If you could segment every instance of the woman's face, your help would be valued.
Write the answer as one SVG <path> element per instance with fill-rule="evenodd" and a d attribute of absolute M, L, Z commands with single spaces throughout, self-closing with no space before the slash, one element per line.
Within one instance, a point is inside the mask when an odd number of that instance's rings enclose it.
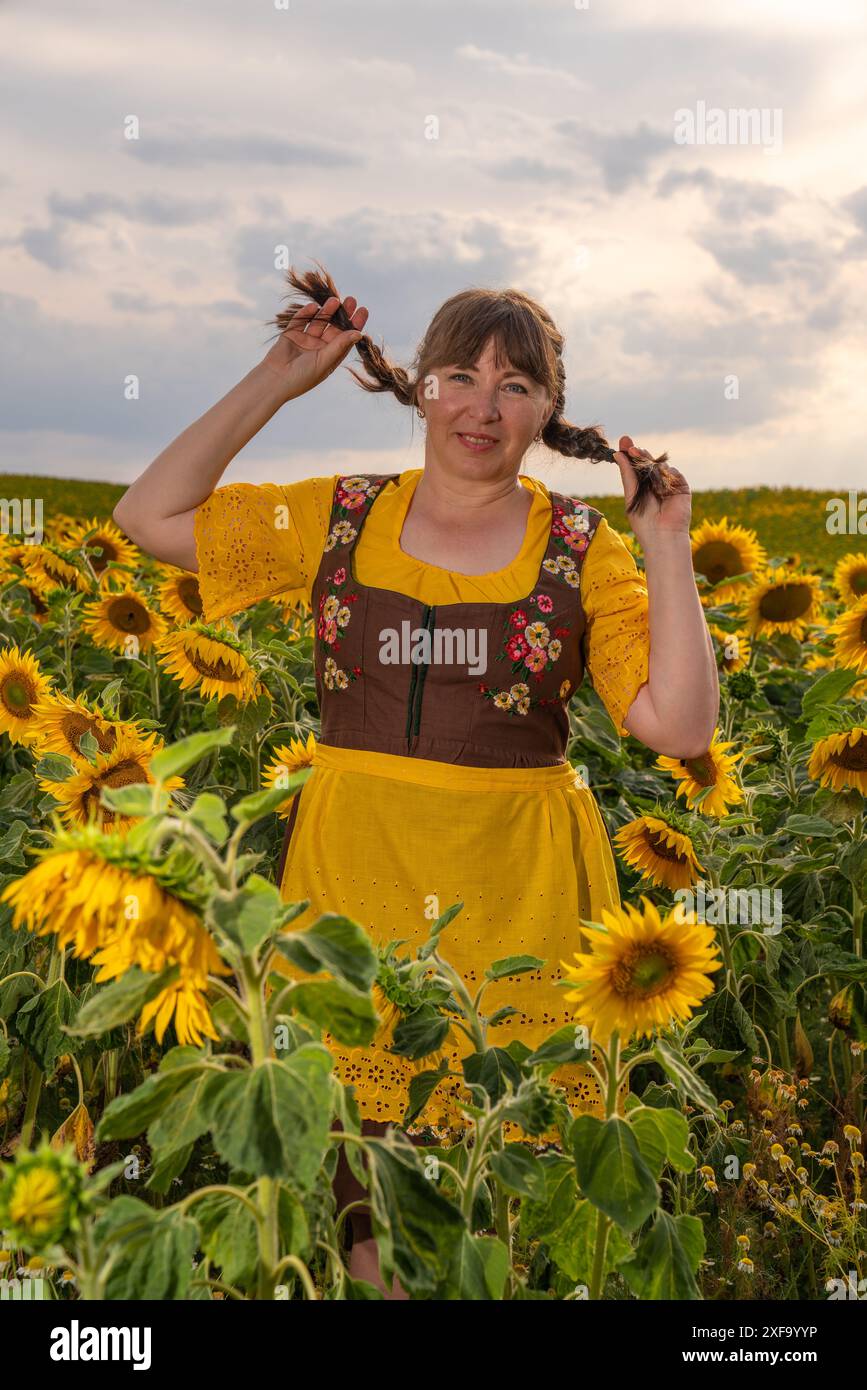
<path fill-rule="evenodd" d="M 543 386 L 508 363 L 498 368 L 494 360 L 494 339 L 490 339 L 474 367 L 464 369 L 451 365 L 433 370 L 419 388 L 419 403 L 426 416 L 427 434 L 426 464 L 432 454 L 439 465 L 462 476 L 495 478 L 518 474 L 524 455 L 553 410 L 553 402 Z"/>

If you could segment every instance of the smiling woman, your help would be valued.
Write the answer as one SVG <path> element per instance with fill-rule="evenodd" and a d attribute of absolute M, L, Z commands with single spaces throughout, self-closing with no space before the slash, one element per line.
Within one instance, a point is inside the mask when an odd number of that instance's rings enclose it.
<path fill-rule="evenodd" d="M 313 772 L 293 801 L 278 874 L 283 899 L 310 904 L 291 924 L 297 932 L 328 911 L 357 920 L 376 944 L 422 945 L 433 917 L 462 904 L 449 940 L 449 958 L 472 994 L 494 960 L 527 956 L 538 965 L 489 982 L 485 1010 L 498 1011 L 497 1044 L 536 1047 L 573 1017 L 562 990 L 563 966 L 585 942 L 581 925 L 619 907 L 617 876 L 607 830 L 592 792 L 568 760 L 570 700 L 588 673 L 619 734 L 635 731 L 659 751 L 685 756 L 707 748 L 715 722 L 715 663 L 691 567 L 685 479 L 657 468 L 644 452 L 616 453 L 637 535 L 641 496 L 666 498 L 639 535 L 658 594 L 658 635 L 652 639 L 648 584 L 625 545 L 599 510 L 524 473 L 524 459 L 535 439 L 570 457 L 602 461 L 613 454 L 597 428 L 574 426 L 564 416 L 563 338 L 544 308 L 519 290 L 470 289 L 452 297 L 435 313 L 409 372 L 392 363 L 362 330 L 368 311 L 340 298 L 325 271 L 301 277 L 291 270 L 288 281 L 312 300 L 277 316 L 280 336 L 258 368 L 151 465 L 114 514 L 129 533 L 161 557 L 198 570 L 204 618 L 211 623 L 269 597 L 305 602 L 311 613 L 320 738 L 312 754 Z M 214 486 L 229 459 L 277 408 L 322 382 L 354 345 L 366 370 L 354 378 L 369 392 L 390 392 L 426 420 L 425 468 L 398 473 L 341 474 L 289 484 Z M 402 1122 L 416 1065 L 390 1046 L 400 1007 L 384 974 L 377 984 L 383 1028 L 370 1046 L 347 1049 L 326 1033 L 338 1077 L 353 1088 L 366 1131 Z M 417 1121 L 441 1129 L 465 1129 L 463 1062 L 474 1043 L 458 1031 L 442 1047 L 447 1067 Z M 598 1081 L 584 1062 L 561 1064 L 550 1077 L 574 1111 L 602 1109 Z M 343 1164 L 334 1187 L 341 1207 L 354 1195 Z M 369 1222 L 356 1211 L 351 1220 L 361 1245 L 369 1245 Z M 688 664 L 671 637 L 675 632 L 692 646 Z M 505 1140 L 529 1137 L 516 1122 L 508 1121 Z M 281 956 L 278 969 L 300 979 L 299 968 Z"/>

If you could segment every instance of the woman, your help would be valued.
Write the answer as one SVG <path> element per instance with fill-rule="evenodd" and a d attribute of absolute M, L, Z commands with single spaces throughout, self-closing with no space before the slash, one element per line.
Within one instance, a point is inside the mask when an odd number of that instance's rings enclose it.
<path fill-rule="evenodd" d="M 306 926 L 324 911 L 344 912 L 367 927 L 376 941 L 425 939 L 432 919 L 456 901 L 465 905 L 443 936 L 443 951 L 472 989 L 493 960 L 518 953 L 541 957 L 544 967 L 494 983 L 484 995 L 487 1015 L 507 1003 L 517 1010 L 498 1026 L 496 1041 L 535 1044 L 571 1018 L 557 981 L 562 960 L 581 948 L 579 919 L 600 920 L 601 908 L 620 902 L 610 843 L 595 798 L 566 759 L 569 701 L 587 670 L 616 727 L 668 757 L 697 757 L 710 745 L 718 714 L 717 666 L 691 569 L 689 486 L 624 435 L 613 453 L 596 429 L 580 429 L 564 419 L 563 339 L 543 307 L 517 291 L 466 290 L 439 308 L 419 348 L 411 375 L 390 363 L 362 331 L 369 313 L 350 296 L 342 304 L 326 272 L 287 279 L 308 298 L 276 316 L 280 335 L 258 366 L 160 455 L 124 495 L 113 516 L 132 539 L 159 559 L 198 573 L 206 620 L 218 620 L 269 596 L 304 596 L 316 622 L 315 665 L 322 724 L 312 774 L 293 803 L 279 876 L 283 897 L 312 903 L 293 928 Z M 280 407 L 322 383 L 355 345 L 367 373 L 358 383 L 416 408 L 426 427 L 425 467 L 394 474 L 348 474 L 285 485 L 217 485 L 228 463 Z M 618 462 L 632 526 L 645 556 L 646 578 L 600 512 L 522 472 L 526 452 L 537 439 L 567 456 Z M 326 1035 L 341 1081 L 354 1084 L 365 1133 L 379 1133 L 403 1117 L 413 1066 L 378 1045 L 346 1051 Z M 368 1216 L 355 1209 L 350 1271 L 381 1286 Z M 553 1073 L 573 1110 L 598 1106 L 598 1088 L 587 1068 L 572 1063 Z M 454 1079 L 440 1084 L 421 1117 L 424 1124 L 461 1126 Z M 335 1186 L 340 1205 L 364 1196 L 342 1155 Z M 461 1033 L 444 1050 L 455 1072 L 470 1044 Z"/>

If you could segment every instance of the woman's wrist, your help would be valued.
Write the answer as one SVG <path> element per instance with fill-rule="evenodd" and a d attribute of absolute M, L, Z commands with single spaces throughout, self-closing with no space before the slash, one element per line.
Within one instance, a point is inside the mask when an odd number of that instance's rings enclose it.
<path fill-rule="evenodd" d="M 289 375 L 289 367 L 281 365 L 265 356 L 257 365 L 253 372 L 259 372 L 266 389 L 272 393 L 280 396 L 282 404 L 296 397 L 292 390 Z"/>

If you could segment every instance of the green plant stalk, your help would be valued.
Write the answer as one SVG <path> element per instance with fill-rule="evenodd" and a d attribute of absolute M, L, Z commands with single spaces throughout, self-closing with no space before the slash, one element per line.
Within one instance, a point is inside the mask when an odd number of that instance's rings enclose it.
<path fill-rule="evenodd" d="M 30 1074 L 28 1082 L 27 1098 L 20 1137 L 20 1145 L 22 1149 L 30 1148 L 40 1098 L 44 1080 L 44 1075 L 35 1059 L 30 1058 Z M 51 953 L 46 979 L 46 989 L 61 977 L 63 950 L 54 948 Z"/>
<path fill-rule="evenodd" d="M 605 1258 L 612 1219 L 598 1208 L 594 1247 L 594 1253 L 589 1292 L 589 1301 L 596 1301 L 601 1298 L 604 1281 Z M 616 1115 L 617 1095 L 622 1077 L 620 1071 L 620 1042 L 619 1033 L 615 1030 L 611 1036 L 607 1050 L 601 1049 L 605 1057 L 607 1077 L 606 1102 L 606 1121 L 612 1118 Z"/>
<path fill-rule="evenodd" d="M 259 1257 L 257 1295 L 260 1300 L 273 1300 L 279 1257 L 278 1209 L 279 1183 L 274 1179 L 262 1175 L 257 1182 L 257 1233 Z M 265 1007 L 261 980 L 251 956 L 244 956 L 241 965 L 252 1065 L 256 1066 L 264 1063 L 270 1055 L 265 1029 Z"/>

